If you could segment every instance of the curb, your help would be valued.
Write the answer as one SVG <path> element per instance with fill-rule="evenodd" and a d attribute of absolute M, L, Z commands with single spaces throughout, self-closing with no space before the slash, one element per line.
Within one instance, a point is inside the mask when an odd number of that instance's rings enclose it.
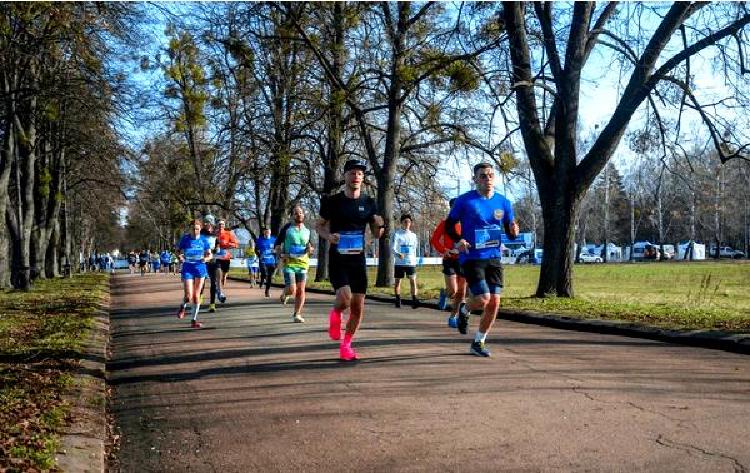
<path fill-rule="evenodd" d="M 72 404 L 71 413 L 73 420 L 61 437 L 61 446 L 56 460 L 58 466 L 62 471 L 92 473 L 104 473 L 106 461 L 105 447 L 107 441 L 106 392 L 106 349 L 108 341 L 110 324 L 108 307 L 103 303 L 94 315 L 94 326 L 85 343 L 79 366 L 74 376 L 73 389 L 64 397 Z"/>
<path fill-rule="evenodd" d="M 580 319 L 549 313 L 541 313 L 501 308 L 498 314 L 500 318 L 520 323 L 537 325 L 560 329 L 594 333 L 618 335 L 634 338 L 650 339 L 670 343 L 705 348 L 723 350 L 729 352 L 743 354 L 750 354 L 750 333 L 735 333 L 716 330 L 687 330 L 665 329 L 653 326 L 638 324 L 630 321 L 613 319 L 609 320 Z M 393 304 L 395 298 L 386 296 L 374 295 L 366 295 L 366 299 Z M 435 300 L 420 301 L 420 307 L 440 310 Z M 334 295 L 332 290 L 312 288 L 306 288 L 306 292 Z M 248 280 L 229 276 L 232 280 L 247 282 Z M 272 287 L 283 288 L 283 284 L 273 283 Z"/>

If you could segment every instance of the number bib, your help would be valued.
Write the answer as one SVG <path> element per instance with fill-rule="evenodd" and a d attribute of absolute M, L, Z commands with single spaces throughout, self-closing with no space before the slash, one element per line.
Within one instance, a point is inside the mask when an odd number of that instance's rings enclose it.
<path fill-rule="evenodd" d="M 478 249 L 495 248 L 500 246 L 502 230 L 499 226 L 495 225 L 477 229 L 475 229 L 475 248 Z"/>
<path fill-rule="evenodd" d="M 203 261 L 203 256 L 201 255 L 191 254 L 187 254 L 186 252 L 185 257 L 186 262 L 193 263 L 198 263 Z"/>
<path fill-rule="evenodd" d="M 401 245 L 400 247 L 400 251 L 402 254 L 407 255 L 411 253 L 411 247 L 407 245 Z"/>
<path fill-rule="evenodd" d="M 274 264 L 275 260 L 275 258 L 272 250 L 271 249 L 267 249 L 263 251 L 262 257 L 262 261 L 266 264 Z"/>
<path fill-rule="evenodd" d="M 289 256 L 295 258 L 302 258 L 306 253 L 306 245 L 290 245 L 289 252 Z"/>
<path fill-rule="evenodd" d="M 340 238 L 337 249 L 340 254 L 359 254 L 363 252 L 364 246 L 364 233 L 355 231 L 353 232 L 340 232 Z"/>

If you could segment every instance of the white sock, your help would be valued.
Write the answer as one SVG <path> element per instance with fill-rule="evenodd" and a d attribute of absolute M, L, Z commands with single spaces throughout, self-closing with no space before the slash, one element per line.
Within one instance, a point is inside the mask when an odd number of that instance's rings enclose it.
<path fill-rule="evenodd" d="M 192 320 L 195 321 L 198 319 L 198 316 L 200 305 L 198 302 L 193 308 L 193 313 Z"/>
<path fill-rule="evenodd" d="M 477 342 L 484 342 L 487 334 L 479 331 L 477 331 L 475 337 L 474 341 Z"/>

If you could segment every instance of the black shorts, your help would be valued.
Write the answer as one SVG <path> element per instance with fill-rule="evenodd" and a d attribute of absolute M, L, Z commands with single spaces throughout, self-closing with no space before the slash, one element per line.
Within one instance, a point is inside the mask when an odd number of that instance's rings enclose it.
<path fill-rule="evenodd" d="M 147 263 L 146 261 L 140 261 L 139 264 L 140 267 L 145 267 Z"/>
<path fill-rule="evenodd" d="M 395 265 L 394 270 L 394 279 L 401 279 L 407 276 L 412 276 L 416 274 L 416 267 L 413 266 Z"/>
<path fill-rule="evenodd" d="M 218 259 L 216 260 L 218 268 L 223 272 L 226 273 L 229 271 L 230 265 L 230 261 L 232 260 L 226 259 Z"/>
<path fill-rule="evenodd" d="M 352 293 L 357 294 L 366 294 L 368 282 L 366 267 L 366 260 L 364 254 L 356 255 L 340 255 L 335 251 L 331 251 L 329 258 L 329 279 L 335 291 L 344 286 L 349 286 Z"/>
<path fill-rule="evenodd" d="M 463 273 L 458 258 L 452 258 L 448 259 L 444 257 L 442 262 L 443 268 L 442 273 L 447 276 L 451 276 L 455 275 L 463 278 Z"/>
<path fill-rule="evenodd" d="M 462 264 L 462 271 L 467 281 L 467 284 L 473 295 L 490 294 L 500 294 L 504 284 L 503 267 L 499 258 L 494 258 L 490 259 L 468 260 Z"/>

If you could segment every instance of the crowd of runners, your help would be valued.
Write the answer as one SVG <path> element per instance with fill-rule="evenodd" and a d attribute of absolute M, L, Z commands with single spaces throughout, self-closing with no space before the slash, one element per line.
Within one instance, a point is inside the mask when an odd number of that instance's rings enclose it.
<path fill-rule="evenodd" d="M 504 281 L 501 260 L 501 237 L 503 232 L 513 240 L 519 233 L 511 203 L 506 197 L 494 191 L 495 172 L 491 164 L 481 163 L 473 167 L 474 189 L 451 200 L 449 214 L 435 228 L 429 243 L 442 255 L 442 271 L 445 281 L 439 304 L 441 309 L 450 309 L 447 325 L 462 334 L 468 334 L 470 313 L 482 314 L 469 348 L 471 354 L 487 358 L 491 355 L 485 343 L 497 314 Z M 366 264 L 367 233 L 373 241 L 382 238 L 385 226 L 374 199 L 361 191 L 367 166 L 363 160 L 346 161 L 344 168 L 344 190 L 322 200 L 319 217 L 314 226 L 318 235 L 329 242 L 328 271 L 330 281 L 335 291 L 335 301 L 328 315 L 328 336 L 339 343 L 339 359 L 348 361 L 360 358 L 352 344 L 363 319 L 368 280 Z M 210 280 L 208 312 L 216 312 L 216 300 L 223 304 L 227 299 L 224 289 L 233 249 L 239 248 L 237 238 L 223 219 L 217 220 L 212 214 L 191 222 L 190 231 L 181 238 L 175 256 L 166 251 L 152 258 L 147 251 L 129 254 L 132 272 L 136 263 L 142 268 L 157 261 L 169 271 L 179 265 L 184 288 L 184 297 L 177 316 L 182 319 L 189 314 L 192 328 L 201 328 L 203 323 L 198 320 L 206 279 Z M 266 227 L 244 253 L 251 287 L 259 287 L 269 299 L 273 275 L 280 269 L 285 284 L 278 300 L 285 305 L 293 300 L 292 322 L 304 323 L 305 288 L 310 259 L 314 251 L 304 209 L 296 204 L 291 213 L 291 221 L 274 237 Z M 401 307 L 401 281 L 405 276 L 409 281 L 411 308 L 419 308 L 416 273 L 418 237 L 411 229 L 412 217 L 405 213 L 400 219 L 400 228 L 392 235 L 390 248 L 394 259 L 394 292 L 396 309 Z"/>

